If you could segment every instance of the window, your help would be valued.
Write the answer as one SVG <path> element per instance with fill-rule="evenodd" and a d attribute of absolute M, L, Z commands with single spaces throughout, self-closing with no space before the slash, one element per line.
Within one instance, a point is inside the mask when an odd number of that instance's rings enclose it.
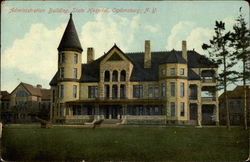
<path fill-rule="evenodd" d="M 184 97 L 185 93 L 184 95 L 185 90 L 184 92 L 185 84 L 181 82 L 180 85 L 180 96 L 183 97 Z"/>
<path fill-rule="evenodd" d="M 154 88 L 154 97 L 157 97 L 155 98 L 159 97 L 159 88 L 160 87 L 156 86 Z"/>
<path fill-rule="evenodd" d="M 77 68 L 74 68 L 73 71 L 73 78 L 76 79 L 77 79 Z"/>
<path fill-rule="evenodd" d="M 162 97 L 164 97 L 166 96 L 166 87 L 165 83 L 162 83 L 161 86 L 161 91 L 162 95 L 161 93 Z"/>
<path fill-rule="evenodd" d="M 180 68 L 180 75 L 184 75 L 184 68 Z"/>
<path fill-rule="evenodd" d="M 78 62 L 78 55 L 76 54 L 74 54 L 74 64 L 77 64 Z"/>
<path fill-rule="evenodd" d="M 77 98 L 77 85 L 73 85 L 73 98 Z"/>
<path fill-rule="evenodd" d="M 170 74 L 173 75 L 175 75 L 175 68 L 171 68 L 170 70 Z"/>
<path fill-rule="evenodd" d="M 171 82 L 170 85 L 170 94 L 171 96 L 175 96 L 175 82 Z"/>
<path fill-rule="evenodd" d="M 115 71 L 113 71 L 112 76 L 112 80 L 113 82 L 117 82 L 118 80 L 118 73 L 115 69 Z"/>
<path fill-rule="evenodd" d="M 58 97 L 63 98 L 64 98 L 64 85 L 60 85 L 60 96 Z"/>
<path fill-rule="evenodd" d="M 59 56 L 59 63 L 61 64 L 65 62 L 65 53 L 61 53 Z"/>
<path fill-rule="evenodd" d="M 52 102 L 55 102 L 55 90 L 53 90 L 52 93 L 53 93 L 52 96 Z"/>
<path fill-rule="evenodd" d="M 64 78 L 64 67 L 61 67 L 60 70 L 60 78 Z"/>
<path fill-rule="evenodd" d="M 152 98 L 153 96 L 153 86 L 151 85 L 149 85 L 148 94 L 149 92 L 149 98 Z"/>
<path fill-rule="evenodd" d="M 180 116 L 184 116 L 184 112 L 185 104 L 184 102 L 181 102 L 180 107 L 181 105 L 180 110 Z"/>
<path fill-rule="evenodd" d="M 126 81 L 126 71 L 124 70 L 121 71 L 120 81 Z"/>
<path fill-rule="evenodd" d="M 65 115 L 64 114 L 64 106 L 61 102 L 60 104 L 60 108 L 59 106 L 60 111 L 59 109 L 60 115 L 61 116 Z"/>
<path fill-rule="evenodd" d="M 73 115 L 82 115 L 81 109 L 80 105 L 73 105 Z"/>
<path fill-rule="evenodd" d="M 112 98 L 117 98 L 118 96 L 118 89 L 117 85 L 113 85 L 112 88 Z"/>
<path fill-rule="evenodd" d="M 175 107 L 175 103 L 173 102 L 170 103 L 171 111 L 171 117 L 175 117 L 176 115 Z"/>
<path fill-rule="evenodd" d="M 109 71 L 105 71 L 104 76 L 104 80 L 105 82 L 109 82 L 110 80 L 110 72 Z"/>
<path fill-rule="evenodd" d="M 120 98 L 126 98 L 126 87 L 123 83 L 121 86 L 120 84 Z"/>
<path fill-rule="evenodd" d="M 163 77 L 166 73 L 166 70 L 164 69 L 161 70 L 161 74 Z"/>
<path fill-rule="evenodd" d="M 104 97 L 107 98 L 109 98 L 109 93 L 110 89 L 109 85 L 105 85 L 104 93 Z"/>
<path fill-rule="evenodd" d="M 149 98 L 154 98 L 157 97 L 155 98 L 159 97 L 159 87 L 156 85 L 149 85 L 148 94 L 149 92 Z"/>
<path fill-rule="evenodd" d="M 17 97 L 27 97 L 29 95 L 24 91 L 17 91 L 16 96 Z"/>
<path fill-rule="evenodd" d="M 98 87 L 96 86 L 88 86 L 88 98 L 97 98 L 98 96 Z"/>
<path fill-rule="evenodd" d="M 141 85 L 134 85 L 133 88 L 133 98 L 143 98 L 143 86 Z"/>

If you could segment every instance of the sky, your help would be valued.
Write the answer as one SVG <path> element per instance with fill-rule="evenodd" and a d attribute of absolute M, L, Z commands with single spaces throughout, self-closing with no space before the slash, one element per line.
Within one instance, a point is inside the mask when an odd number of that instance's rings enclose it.
<path fill-rule="evenodd" d="M 239 13 L 239 8 L 242 7 L 242 12 L 249 25 L 249 8 L 247 2 L 241 1 L 163 1 L 158 1 L 154 2 L 150 1 L 111 1 L 55 1 L 4 1 L 1 5 L 1 90 L 6 90 L 10 93 L 21 82 L 29 83 L 33 85 L 40 84 L 45 88 L 50 88 L 49 83 L 57 70 L 57 59 L 58 53 L 57 49 L 68 21 L 70 12 L 72 12 L 75 26 L 83 49 L 82 58 L 82 62 L 86 64 L 86 54 L 88 46 L 95 48 L 95 60 L 106 52 L 116 43 L 119 48 L 125 52 L 139 52 L 144 51 L 144 40 L 151 40 L 151 51 L 181 50 L 181 41 L 186 39 L 188 50 L 196 50 L 198 53 L 206 55 L 206 52 L 202 50 L 201 45 L 208 42 L 212 37 L 214 33 L 215 20 L 221 20 L 225 22 L 227 30 L 231 30 Z M 236 68 L 241 71 L 241 67 L 240 63 Z M 233 89 L 235 85 L 230 85 L 228 89 Z"/>

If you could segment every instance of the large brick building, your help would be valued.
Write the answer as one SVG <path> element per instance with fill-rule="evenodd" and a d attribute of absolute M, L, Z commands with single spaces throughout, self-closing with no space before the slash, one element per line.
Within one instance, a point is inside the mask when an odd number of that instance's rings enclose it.
<path fill-rule="evenodd" d="M 94 58 L 94 48 L 87 48 L 87 64 L 82 64 L 82 49 L 71 14 L 69 21 L 58 48 L 58 70 L 51 81 L 50 84 L 52 91 L 52 107 L 51 115 L 54 121 L 75 122 L 81 122 L 90 121 L 101 118 L 106 120 L 111 119 L 120 119 L 116 121 L 125 124 L 188 124 L 197 125 L 218 123 L 219 119 L 218 102 L 217 92 L 214 90 L 217 83 L 214 78 L 217 72 L 217 67 L 209 59 L 193 50 L 187 50 L 186 41 L 182 41 L 182 51 L 175 51 L 177 50 L 156 52 L 151 51 L 151 45 L 149 40 L 145 41 L 145 52 L 124 53 L 116 44 L 108 51 L 104 55 L 97 59 Z"/>
<path fill-rule="evenodd" d="M 10 94 L 5 91 L 2 92 L 3 96 L 1 99 L 1 119 L 5 123 L 22 123 L 33 122 L 33 116 L 37 116 L 48 120 L 49 118 L 50 106 L 50 94 L 51 94 L 49 89 L 42 88 L 42 86 L 41 85 L 33 86 L 29 84 L 21 82 Z"/>

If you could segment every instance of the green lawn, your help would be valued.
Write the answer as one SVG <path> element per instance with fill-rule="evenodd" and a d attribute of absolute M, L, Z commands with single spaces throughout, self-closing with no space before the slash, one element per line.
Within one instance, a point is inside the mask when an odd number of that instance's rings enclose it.
<path fill-rule="evenodd" d="M 8 126 L 3 129 L 2 155 L 4 159 L 11 160 L 77 160 L 98 161 L 119 160 L 132 161 L 130 160 L 155 161 L 163 160 L 166 161 L 170 160 L 179 161 L 198 161 L 202 160 L 211 161 L 217 160 L 222 161 L 239 161 L 246 160 L 248 155 L 248 132 L 239 127 L 228 131 L 224 128 L 176 128 L 172 127 L 162 128 L 131 127 L 119 128 L 98 128 L 94 130 L 89 128 L 68 128 L 56 127 L 48 129 L 43 129 L 38 126 Z"/>

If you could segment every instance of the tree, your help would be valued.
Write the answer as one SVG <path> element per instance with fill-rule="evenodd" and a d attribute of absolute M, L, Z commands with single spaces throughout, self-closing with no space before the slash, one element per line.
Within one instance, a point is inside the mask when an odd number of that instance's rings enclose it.
<path fill-rule="evenodd" d="M 243 16 L 241 13 L 241 7 L 240 10 L 240 14 L 236 20 L 236 24 L 233 27 L 233 31 L 231 34 L 232 39 L 231 40 L 231 46 L 234 47 L 233 57 L 232 60 L 235 61 L 241 61 L 243 66 L 242 71 L 237 74 L 236 79 L 238 79 L 243 82 L 244 91 L 243 98 L 244 103 L 243 106 L 244 129 L 248 130 L 247 129 L 247 90 L 246 83 L 247 79 L 249 82 L 250 78 L 250 68 L 249 64 L 250 56 L 250 32 L 245 21 Z"/>
<path fill-rule="evenodd" d="M 225 23 L 221 21 L 216 21 L 214 31 L 215 29 L 215 34 L 209 42 L 209 44 L 205 44 L 205 42 L 202 46 L 203 50 L 207 50 L 211 58 L 219 68 L 223 68 L 222 69 L 221 73 L 220 70 L 217 76 L 216 75 L 216 79 L 218 82 L 216 89 L 218 90 L 223 88 L 224 90 L 224 107 L 226 110 L 226 121 L 227 129 L 230 130 L 230 121 L 228 105 L 227 85 L 231 83 L 235 80 L 235 78 L 231 76 L 236 74 L 238 72 L 230 70 L 235 64 L 235 62 L 231 61 L 229 61 L 230 56 L 230 46 L 229 48 L 230 42 L 230 37 L 231 33 L 225 31 Z"/>

